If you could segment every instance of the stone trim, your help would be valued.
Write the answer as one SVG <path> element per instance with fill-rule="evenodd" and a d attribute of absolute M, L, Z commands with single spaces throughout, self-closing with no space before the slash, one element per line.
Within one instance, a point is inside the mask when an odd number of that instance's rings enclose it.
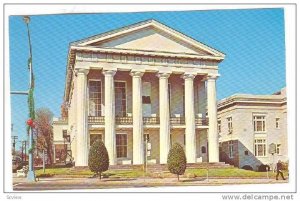
<path fill-rule="evenodd" d="M 191 67 L 197 67 L 201 68 L 206 67 L 213 68 L 217 68 L 219 62 L 211 60 L 206 60 L 199 58 L 185 58 L 172 56 L 163 56 L 161 55 L 153 56 L 157 53 L 152 53 L 153 55 L 129 55 L 122 53 L 106 53 L 88 52 L 90 53 L 82 52 L 76 52 L 76 61 L 93 62 L 102 62 L 121 63 L 136 64 L 140 64 L 166 66 L 175 66 L 182 67 L 186 66 Z"/>

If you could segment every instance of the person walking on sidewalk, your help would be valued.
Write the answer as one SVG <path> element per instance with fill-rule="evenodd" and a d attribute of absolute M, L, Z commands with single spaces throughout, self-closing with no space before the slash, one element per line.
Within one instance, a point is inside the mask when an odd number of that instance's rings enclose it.
<path fill-rule="evenodd" d="M 283 177 L 282 166 L 281 160 L 278 160 L 278 163 L 276 165 L 276 172 L 277 170 L 276 180 L 278 180 L 278 179 L 279 173 L 284 181 L 285 180 L 284 175 Z"/>

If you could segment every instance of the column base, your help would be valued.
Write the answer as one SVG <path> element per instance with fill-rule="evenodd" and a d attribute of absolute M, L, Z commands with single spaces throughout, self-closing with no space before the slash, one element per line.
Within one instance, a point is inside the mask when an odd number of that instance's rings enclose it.
<path fill-rule="evenodd" d="M 31 171 L 28 171 L 27 176 L 27 180 L 31 182 L 35 182 L 36 180 L 35 173 L 32 169 Z"/>

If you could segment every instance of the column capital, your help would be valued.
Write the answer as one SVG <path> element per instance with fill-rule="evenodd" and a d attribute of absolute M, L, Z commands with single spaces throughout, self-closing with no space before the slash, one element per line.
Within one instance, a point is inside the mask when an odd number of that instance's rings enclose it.
<path fill-rule="evenodd" d="M 209 81 L 213 81 L 217 80 L 217 78 L 221 75 L 219 74 L 209 74 L 206 76 L 206 80 Z"/>
<path fill-rule="evenodd" d="M 197 76 L 194 74 L 185 74 L 181 75 L 181 78 L 185 79 L 183 80 L 188 79 L 192 79 L 192 80 Z"/>
<path fill-rule="evenodd" d="M 104 76 L 114 76 L 116 74 L 116 70 L 103 70 L 102 72 Z"/>
<path fill-rule="evenodd" d="M 142 77 L 144 73 L 145 72 L 139 71 L 131 71 L 130 74 L 132 77 Z"/>
<path fill-rule="evenodd" d="M 82 74 L 87 75 L 89 71 L 89 69 L 82 68 L 79 68 L 75 69 L 75 74 L 77 75 L 78 74 Z"/>
<path fill-rule="evenodd" d="M 155 75 L 159 78 L 166 79 L 168 79 L 171 73 L 167 72 L 159 72 Z"/>

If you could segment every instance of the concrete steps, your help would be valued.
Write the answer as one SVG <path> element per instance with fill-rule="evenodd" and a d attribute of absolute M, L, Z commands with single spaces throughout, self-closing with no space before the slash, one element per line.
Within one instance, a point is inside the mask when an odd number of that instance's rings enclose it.
<path fill-rule="evenodd" d="M 199 163 L 187 164 L 187 169 L 205 169 L 209 168 L 209 169 L 228 168 L 234 168 L 234 166 L 227 164 L 226 164 L 223 162 L 212 163 L 202 162 L 204 163 Z M 143 170 L 143 165 L 114 165 L 109 167 L 109 170 Z M 151 172 L 155 172 L 168 171 L 168 168 L 166 164 L 148 164 L 147 167 L 147 171 Z"/>
<path fill-rule="evenodd" d="M 228 168 L 234 168 L 234 166 L 227 164 L 224 163 L 226 162 L 218 162 L 214 163 L 202 162 L 203 163 L 199 163 L 187 164 L 187 169 L 205 169 L 209 168 L 209 169 Z M 144 169 L 143 165 L 111 165 L 110 167 L 109 165 L 109 170 L 142 170 Z M 147 171 L 150 172 L 168 172 L 168 169 L 167 164 L 148 164 L 147 167 Z M 89 168 L 87 167 L 75 167 L 70 170 L 72 171 L 85 170 L 89 170 Z"/>

